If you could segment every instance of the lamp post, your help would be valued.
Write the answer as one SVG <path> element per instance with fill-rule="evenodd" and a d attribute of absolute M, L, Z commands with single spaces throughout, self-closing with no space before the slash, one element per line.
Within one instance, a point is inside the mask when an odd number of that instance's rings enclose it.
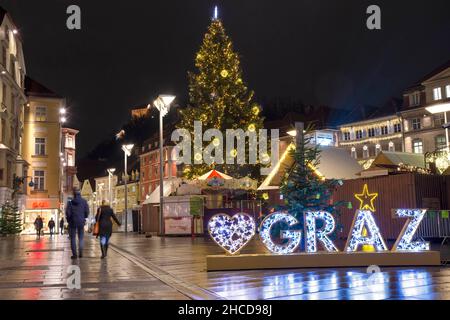
<path fill-rule="evenodd" d="M 160 150 L 160 205 L 159 220 L 160 236 L 164 235 L 164 227 L 163 218 L 164 220 L 163 209 L 164 187 L 163 188 L 164 170 L 164 163 L 163 146 L 164 142 L 163 135 L 163 118 L 169 113 L 171 104 L 175 100 L 175 96 L 171 95 L 160 95 L 154 102 L 154 106 L 158 109 L 160 117 L 159 116 L 160 128 L 160 144 L 159 142 Z"/>
<path fill-rule="evenodd" d="M 109 168 L 111 169 L 107 169 L 108 173 L 108 178 L 109 196 L 109 201 L 111 208 L 112 206 L 112 188 L 111 183 L 112 177 L 113 177 L 116 170 L 115 168 Z"/>
<path fill-rule="evenodd" d="M 130 155 L 131 157 L 131 152 L 134 146 L 133 144 L 128 144 L 130 145 L 124 145 L 123 144 L 122 149 L 124 152 L 124 178 L 125 198 L 125 233 L 129 232 L 128 231 L 128 201 L 127 182 L 128 178 L 127 171 L 127 159 Z"/>

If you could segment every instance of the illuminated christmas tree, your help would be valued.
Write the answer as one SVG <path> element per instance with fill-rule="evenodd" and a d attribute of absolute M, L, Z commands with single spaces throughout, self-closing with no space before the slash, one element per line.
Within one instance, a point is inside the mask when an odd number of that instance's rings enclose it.
<path fill-rule="evenodd" d="M 196 72 L 189 72 L 189 91 L 190 103 L 189 107 L 181 110 L 181 121 L 178 127 L 188 129 L 192 136 L 194 129 L 194 121 L 202 121 L 203 131 L 210 129 L 219 129 L 225 138 L 226 129 L 240 129 L 258 133 L 263 127 L 263 120 L 260 116 L 261 107 L 253 102 L 254 93 L 248 89 L 242 78 L 242 71 L 238 54 L 234 51 L 232 43 L 226 32 L 220 19 L 218 19 L 216 8 L 215 16 L 205 35 L 200 49 L 195 59 Z M 186 167 L 184 174 L 187 178 L 195 178 L 214 168 L 234 177 L 250 176 L 255 177 L 259 174 L 259 165 L 237 165 L 215 164 L 211 165 L 201 164 Z M 193 153 L 192 158 L 201 159 L 202 155 Z M 231 150 L 230 155 L 236 158 L 236 150 Z M 205 142 L 203 148 L 210 144 Z M 226 157 L 224 145 L 224 157 Z"/>

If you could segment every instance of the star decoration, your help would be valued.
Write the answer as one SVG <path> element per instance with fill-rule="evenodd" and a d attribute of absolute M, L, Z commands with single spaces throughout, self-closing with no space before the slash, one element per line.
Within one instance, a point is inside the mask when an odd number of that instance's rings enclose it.
<path fill-rule="evenodd" d="M 369 211 L 375 212 L 374 202 L 377 197 L 378 197 L 378 193 L 369 193 L 367 184 L 365 184 L 363 190 L 362 194 L 355 194 L 355 198 L 359 200 L 360 202 L 360 210 L 371 210 Z"/>

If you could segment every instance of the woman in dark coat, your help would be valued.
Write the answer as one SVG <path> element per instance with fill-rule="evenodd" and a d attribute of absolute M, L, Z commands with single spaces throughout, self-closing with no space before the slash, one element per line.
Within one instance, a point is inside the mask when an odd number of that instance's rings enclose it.
<path fill-rule="evenodd" d="M 101 207 L 98 210 L 96 217 L 96 222 L 99 222 L 99 233 L 97 237 L 100 237 L 100 243 L 102 254 L 102 259 L 106 257 L 108 248 L 109 241 L 112 234 L 112 219 L 120 226 L 121 224 L 114 213 L 111 207 L 104 200 Z"/>

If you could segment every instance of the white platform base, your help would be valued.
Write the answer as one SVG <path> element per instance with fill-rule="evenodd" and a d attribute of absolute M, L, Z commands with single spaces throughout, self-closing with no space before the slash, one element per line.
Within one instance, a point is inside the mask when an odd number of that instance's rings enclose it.
<path fill-rule="evenodd" d="M 367 267 L 372 265 L 383 266 L 439 266 L 441 263 L 440 256 L 440 252 L 434 251 L 428 251 L 426 252 L 409 253 L 401 252 L 385 252 L 377 253 L 367 252 L 345 253 L 329 253 L 323 252 L 311 254 L 303 253 L 288 255 L 258 254 L 244 254 L 235 256 L 219 255 L 207 256 L 207 271 L 245 270 L 262 269 L 284 269 L 307 268 L 346 267 Z"/>

